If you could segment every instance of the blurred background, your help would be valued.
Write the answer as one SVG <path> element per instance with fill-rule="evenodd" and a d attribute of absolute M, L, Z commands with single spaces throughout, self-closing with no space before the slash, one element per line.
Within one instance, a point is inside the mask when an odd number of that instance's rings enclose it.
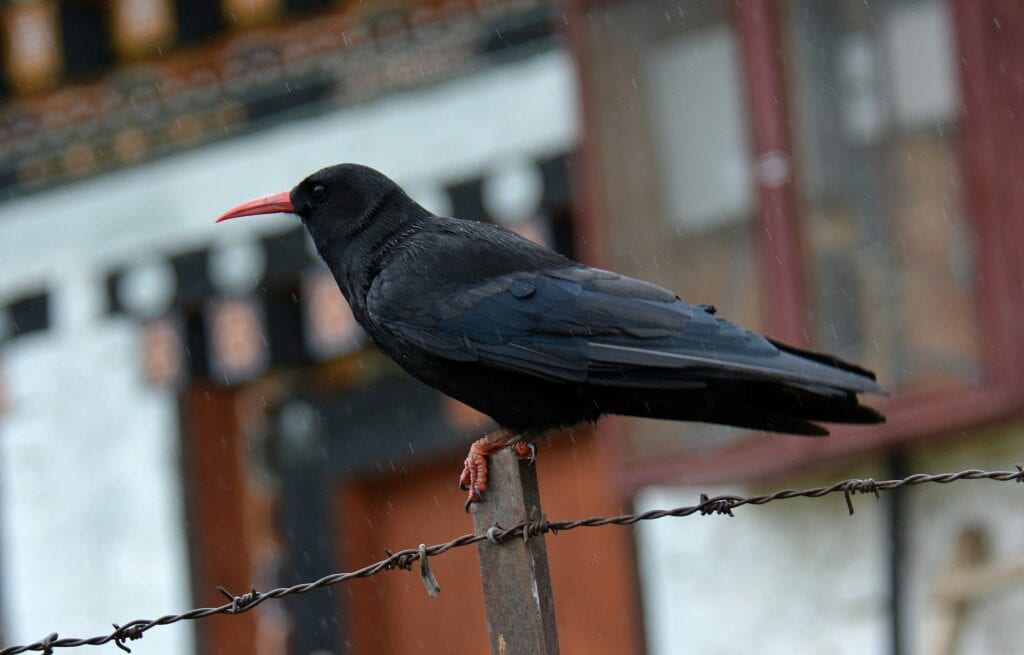
<path fill-rule="evenodd" d="M 468 442 L 490 429 L 489 419 L 407 378 L 369 344 L 293 216 L 212 224 L 237 202 L 287 188 L 321 166 L 352 160 L 382 169 L 434 212 L 501 223 L 575 258 L 663 284 L 691 302 L 715 304 L 721 315 L 789 342 L 832 352 L 874 369 L 892 397 L 868 400 L 890 416 L 887 425 L 837 429 L 827 440 L 774 436 L 709 426 L 614 419 L 542 443 L 538 465 L 546 513 L 558 519 L 695 503 L 700 493 L 757 493 L 778 487 L 971 468 L 1013 468 L 1024 444 L 1024 266 L 1017 250 L 1024 240 L 1024 4 L 1008 0 L 572 0 L 366 0 L 4 0 L 0 16 L 0 644 L 104 633 L 111 623 L 223 603 L 218 584 L 239 595 L 359 567 L 394 549 L 441 542 L 471 530 L 456 483 Z M 1017 487 L 978 482 L 859 498 L 852 518 L 839 496 L 739 510 L 736 516 L 661 520 L 637 527 L 578 530 L 547 539 L 562 653 L 1011 653 L 1024 636 L 1024 519 Z M 467 547 L 431 561 L 444 591 L 431 601 L 413 573 L 393 572 L 226 617 L 155 629 L 132 647 L 141 653 L 482 653 L 488 649 L 476 555 Z"/>

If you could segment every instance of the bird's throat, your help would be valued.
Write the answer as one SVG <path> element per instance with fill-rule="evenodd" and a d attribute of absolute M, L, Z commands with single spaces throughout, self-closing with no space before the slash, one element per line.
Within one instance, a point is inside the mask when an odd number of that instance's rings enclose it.
<path fill-rule="evenodd" d="M 378 202 L 360 219 L 361 227 L 345 236 L 324 239 L 313 236 L 318 250 L 330 269 L 358 319 L 365 310 L 366 297 L 374 280 L 393 258 L 400 252 L 405 242 L 423 227 L 430 214 L 418 206 L 412 212 L 407 205 L 402 211 L 393 211 L 389 201 L 396 197 L 392 194 Z"/>

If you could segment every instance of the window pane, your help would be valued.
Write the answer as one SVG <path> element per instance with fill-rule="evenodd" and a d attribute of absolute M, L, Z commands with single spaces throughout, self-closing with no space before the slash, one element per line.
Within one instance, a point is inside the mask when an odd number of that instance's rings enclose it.
<path fill-rule="evenodd" d="M 961 193 L 956 120 L 960 101 L 955 67 L 956 57 L 947 4 L 938 0 L 890 0 L 885 2 L 793 0 L 790 5 L 791 71 L 804 231 L 814 271 L 810 284 L 814 326 L 819 347 L 874 368 L 888 388 L 932 386 L 955 381 L 975 381 L 980 374 L 972 294 L 974 282 L 969 233 Z"/>
<path fill-rule="evenodd" d="M 732 221 L 742 221 L 750 216 L 753 192 L 749 164 L 750 147 L 734 35 L 727 26 L 720 24 L 704 29 L 687 31 L 676 37 L 652 44 L 648 60 L 653 126 L 659 145 L 656 149 L 660 183 L 668 219 L 688 233 L 714 229 Z"/>

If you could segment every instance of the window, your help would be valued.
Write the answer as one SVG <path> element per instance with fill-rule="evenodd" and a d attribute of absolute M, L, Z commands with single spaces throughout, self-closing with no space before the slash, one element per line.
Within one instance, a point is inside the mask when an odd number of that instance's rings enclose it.
<path fill-rule="evenodd" d="M 105 8 L 101 3 L 84 0 L 76 2 L 65 2 L 60 5 L 60 17 L 61 31 L 64 54 L 64 72 L 69 79 L 77 79 L 94 75 L 107 69 L 113 62 L 114 56 Z"/>
<path fill-rule="evenodd" d="M 178 41 L 182 44 L 196 43 L 211 37 L 221 31 L 224 27 L 220 3 L 207 0 L 175 0 L 175 15 L 177 19 Z"/>
<path fill-rule="evenodd" d="M 741 76 L 733 31 L 725 24 L 719 23 L 703 29 L 687 31 L 676 37 L 655 43 L 648 54 L 652 123 L 652 129 L 659 145 L 656 149 L 658 179 L 667 219 L 687 237 L 694 237 L 736 221 L 748 219 L 753 208 L 753 190 L 748 162 L 750 149 Z"/>

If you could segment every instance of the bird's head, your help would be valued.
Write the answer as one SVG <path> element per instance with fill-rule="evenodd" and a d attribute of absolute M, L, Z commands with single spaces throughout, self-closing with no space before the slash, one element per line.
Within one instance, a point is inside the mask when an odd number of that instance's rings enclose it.
<path fill-rule="evenodd" d="M 283 191 L 263 196 L 236 206 L 219 217 L 218 222 L 242 216 L 279 213 L 292 213 L 298 215 L 310 233 L 321 254 L 344 247 L 353 242 L 363 233 L 394 229 L 404 216 L 418 208 L 390 178 L 371 168 L 356 164 L 340 164 L 322 169 L 310 175 L 289 191 Z M 398 196 L 409 205 L 384 212 L 384 205 Z"/>

